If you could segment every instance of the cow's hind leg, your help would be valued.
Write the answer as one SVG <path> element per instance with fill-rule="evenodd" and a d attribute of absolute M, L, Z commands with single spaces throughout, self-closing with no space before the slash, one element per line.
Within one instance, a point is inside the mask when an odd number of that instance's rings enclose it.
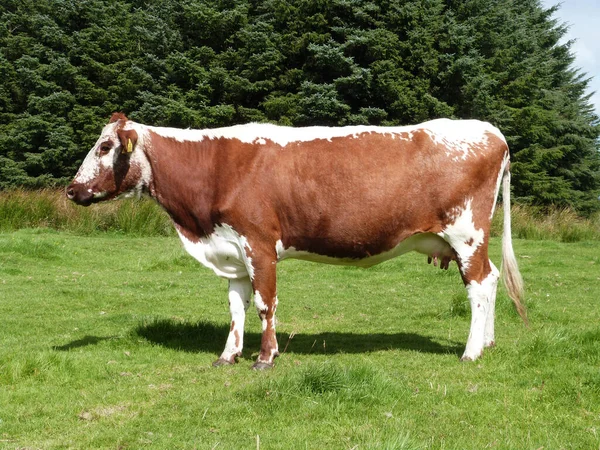
<path fill-rule="evenodd" d="M 484 199 L 479 202 L 474 202 L 472 198 L 467 200 L 463 207 L 454 209 L 450 215 L 453 220 L 448 224 L 440 235 L 449 245 L 453 251 L 467 292 L 472 314 L 469 335 L 464 353 L 461 360 L 474 360 L 482 355 L 484 347 L 493 343 L 496 288 L 500 273 L 488 258 L 488 248 L 490 224 L 489 212 L 492 208 L 492 198 L 489 203 Z"/>
<path fill-rule="evenodd" d="M 496 290 L 500 273 L 496 267 L 487 257 L 487 249 L 483 246 L 467 259 L 458 254 L 458 262 L 471 307 L 471 326 L 464 354 L 460 360 L 465 361 L 473 361 L 481 356 L 484 348 L 494 345 L 494 325 L 496 301 Z"/>
<path fill-rule="evenodd" d="M 219 359 L 214 362 L 212 366 L 217 366 L 233 364 L 236 362 L 236 357 L 241 356 L 243 347 L 245 319 L 246 312 L 250 303 L 252 291 L 252 285 L 249 277 L 238 279 L 231 279 L 229 282 L 229 304 L 231 316 L 231 323 L 229 335 L 224 350 Z"/>
<path fill-rule="evenodd" d="M 493 274 L 495 274 L 495 281 L 493 281 L 492 291 L 489 300 L 489 306 L 486 319 L 484 333 L 484 347 L 493 347 L 495 344 L 495 315 L 496 295 L 499 275 L 499 271 L 490 259 L 489 263 Z"/>

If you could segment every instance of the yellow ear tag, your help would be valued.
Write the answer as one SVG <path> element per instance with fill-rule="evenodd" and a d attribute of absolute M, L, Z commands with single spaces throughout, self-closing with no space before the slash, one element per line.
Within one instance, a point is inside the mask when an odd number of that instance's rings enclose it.
<path fill-rule="evenodd" d="M 133 150 L 133 145 L 131 139 L 128 139 L 127 148 L 127 153 L 131 153 Z"/>

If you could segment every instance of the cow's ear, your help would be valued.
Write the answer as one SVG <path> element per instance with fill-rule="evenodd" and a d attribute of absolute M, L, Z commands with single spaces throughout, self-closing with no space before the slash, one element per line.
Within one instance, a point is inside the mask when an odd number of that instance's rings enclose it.
<path fill-rule="evenodd" d="M 137 143 L 138 137 L 136 130 L 126 130 L 120 129 L 116 131 L 121 144 L 122 151 L 123 153 L 130 154 L 134 149 Z"/>

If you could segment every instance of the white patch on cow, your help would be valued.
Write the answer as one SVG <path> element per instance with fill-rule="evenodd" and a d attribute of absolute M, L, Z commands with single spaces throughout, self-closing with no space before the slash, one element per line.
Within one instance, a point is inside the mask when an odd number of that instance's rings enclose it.
<path fill-rule="evenodd" d="M 79 169 L 74 179 L 75 184 L 76 183 L 84 184 L 96 178 L 100 172 L 101 167 L 112 167 L 112 163 L 114 156 L 114 148 L 107 154 L 101 157 L 98 153 L 98 150 L 101 144 L 109 140 L 113 141 L 114 145 L 117 146 L 119 141 L 116 132 L 116 123 L 112 123 L 105 126 L 102 131 L 101 135 L 87 155 Z"/>
<path fill-rule="evenodd" d="M 266 318 L 266 314 L 264 313 L 260 313 L 261 322 L 262 326 L 262 331 L 265 332 L 268 326 L 268 321 Z"/>
<path fill-rule="evenodd" d="M 93 194 L 93 198 L 97 199 L 101 199 L 107 196 L 107 193 L 105 192 L 90 192 Z M 90 188 L 88 191 L 92 191 Z"/>
<path fill-rule="evenodd" d="M 445 149 L 447 155 L 454 161 L 465 160 L 470 156 L 475 155 L 475 146 L 485 146 L 488 142 L 488 133 L 491 133 L 506 142 L 503 136 L 498 129 L 489 123 L 476 120 L 453 121 L 448 119 L 439 119 L 423 124 L 423 126 L 433 142 Z"/>
<path fill-rule="evenodd" d="M 484 241 L 484 230 L 476 228 L 473 220 L 472 199 L 468 199 L 465 204 L 464 208 L 454 208 L 454 221 L 442 231 L 439 236 L 449 243 L 459 256 L 462 266 L 463 272 L 467 271 L 469 267 L 471 258 L 477 249 Z"/>
<path fill-rule="evenodd" d="M 258 311 L 265 311 L 268 309 L 267 306 L 263 300 L 261 295 L 259 291 L 257 289 L 254 294 L 254 299 L 255 305 Z"/>
<path fill-rule="evenodd" d="M 251 257 L 247 256 L 247 250 L 251 252 L 251 248 L 246 238 L 237 233 L 230 225 L 226 224 L 217 225 L 212 234 L 206 237 L 201 238 L 196 242 L 191 241 L 182 234 L 180 230 L 176 228 L 182 242 L 187 252 L 206 267 L 210 268 L 219 276 L 230 279 L 240 278 L 249 276 L 252 280 L 254 274 Z"/>
<path fill-rule="evenodd" d="M 295 249 L 293 246 L 285 248 L 281 240 L 276 243 L 276 249 L 278 260 L 282 260 L 290 258 L 322 263 L 338 265 L 346 265 L 367 268 L 396 257 L 408 252 L 413 251 L 431 256 L 433 256 L 453 258 L 454 254 L 452 249 L 448 243 L 441 237 L 433 233 L 420 233 L 411 236 L 402 241 L 391 250 L 364 258 L 337 258 Z"/>
<path fill-rule="evenodd" d="M 434 142 L 449 146 L 449 151 L 458 152 L 458 157 L 466 157 L 471 150 L 473 144 L 483 143 L 487 141 L 486 133 L 490 132 L 503 138 L 499 131 L 490 124 L 474 120 L 462 121 L 455 121 L 448 119 L 438 119 L 416 125 L 395 127 L 363 126 L 329 127 L 318 126 L 294 128 L 265 123 L 254 123 L 221 128 L 200 130 L 157 127 L 146 128 L 163 137 L 172 138 L 180 142 L 197 142 L 207 139 L 237 139 L 244 143 L 265 145 L 268 140 L 283 147 L 291 143 L 324 140 L 330 141 L 335 138 L 348 137 L 358 138 L 362 133 L 377 133 L 389 135 L 393 138 L 411 140 L 415 131 L 425 130 Z"/>
<path fill-rule="evenodd" d="M 466 287 L 471 308 L 472 315 L 470 331 L 466 346 L 465 351 L 462 357 L 463 360 L 474 360 L 481 356 L 484 347 L 485 339 L 484 335 L 490 307 L 490 300 L 496 289 L 498 278 L 498 269 L 491 271 L 485 279 L 480 283 L 476 281 L 471 281 Z"/>
<path fill-rule="evenodd" d="M 76 183 L 84 184 L 96 178 L 99 172 L 99 164 L 98 157 L 95 155 L 93 150 L 88 153 L 88 154 L 82 163 L 73 181 Z"/>

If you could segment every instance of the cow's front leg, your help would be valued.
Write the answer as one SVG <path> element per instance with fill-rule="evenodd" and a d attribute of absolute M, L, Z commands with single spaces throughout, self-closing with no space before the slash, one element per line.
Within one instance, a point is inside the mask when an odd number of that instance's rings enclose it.
<path fill-rule="evenodd" d="M 243 347 L 245 316 L 251 299 L 252 285 L 249 277 L 238 279 L 233 279 L 229 280 L 229 305 L 231 316 L 231 323 L 229 335 L 224 350 L 219 359 L 214 362 L 212 366 L 217 366 L 233 364 L 236 362 L 236 357 L 241 356 Z"/>
<path fill-rule="evenodd" d="M 495 266 L 489 264 L 489 259 L 484 268 L 483 273 L 478 276 L 479 281 L 476 279 L 469 280 L 465 275 L 465 281 L 471 308 L 472 317 L 470 331 L 465 350 L 461 360 L 474 360 L 482 355 L 484 347 L 492 346 L 494 342 L 494 314 L 496 290 L 499 274 Z"/>
<path fill-rule="evenodd" d="M 252 368 L 256 370 L 268 369 L 273 367 L 275 357 L 279 355 L 275 329 L 275 314 L 278 302 L 276 290 L 276 261 L 274 256 L 262 258 L 253 257 L 254 275 L 253 283 L 255 304 L 260 318 L 262 322 L 262 332 L 260 352 L 256 362 Z"/>

